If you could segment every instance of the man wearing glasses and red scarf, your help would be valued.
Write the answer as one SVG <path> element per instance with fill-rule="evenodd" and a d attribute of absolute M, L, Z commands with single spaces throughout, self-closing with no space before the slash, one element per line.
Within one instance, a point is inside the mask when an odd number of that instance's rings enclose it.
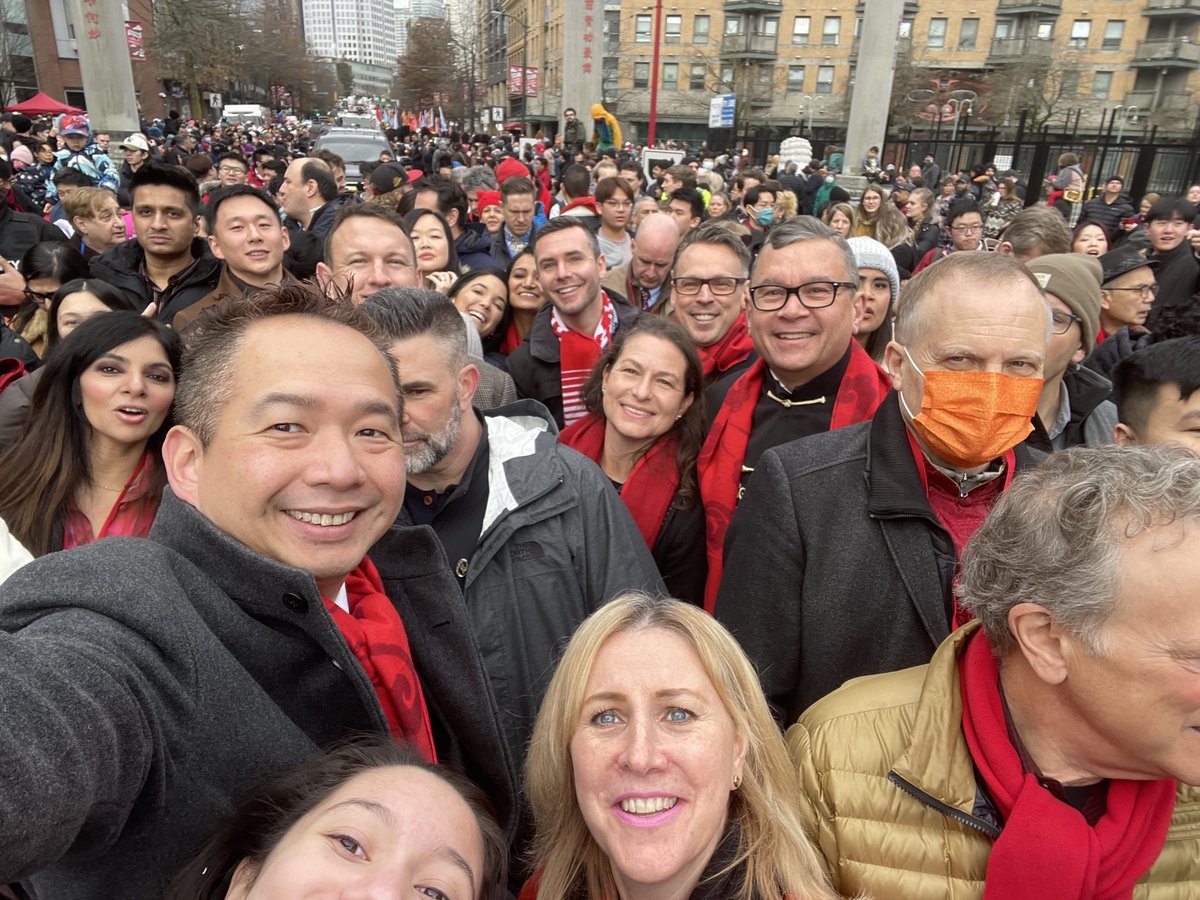
<path fill-rule="evenodd" d="M 813 705 L 788 733 L 789 746 L 804 783 L 800 803 L 840 896 L 981 898 L 988 900 L 1099 900 L 1196 897 L 1200 887 L 1200 615 L 1193 589 L 1200 572 L 1200 462 L 1183 447 L 1107 447 L 1063 450 L 1015 482 L 976 533 L 963 558 L 957 600 L 976 618 L 942 643 L 927 666 L 856 680 Z"/>
<path fill-rule="evenodd" d="M 721 578 L 725 533 L 748 480 L 764 451 L 781 444 L 869 419 L 892 386 L 887 376 L 854 340 L 855 297 L 858 280 L 855 258 L 842 237 L 813 218 L 798 217 L 770 231 L 754 266 L 743 306 L 757 361 L 742 373 L 734 372 L 714 384 L 707 396 L 710 413 L 715 416 L 697 465 L 707 524 L 708 580 L 705 595 L 705 607 L 711 612 Z"/>
<path fill-rule="evenodd" d="M 596 235 L 577 219 L 558 216 L 540 229 L 533 247 L 541 285 L 549 301 L 536 315 L 528 339 L 509 355 L 508 368 L 521 397 L 539 400 L 550 411 L 560 429 L 586 415 L 582 394 L 583 385 L 617 329 L 635 319 L 640 311 L 618 296 L 610 296 L 600 287 L 606 268 Z"/>

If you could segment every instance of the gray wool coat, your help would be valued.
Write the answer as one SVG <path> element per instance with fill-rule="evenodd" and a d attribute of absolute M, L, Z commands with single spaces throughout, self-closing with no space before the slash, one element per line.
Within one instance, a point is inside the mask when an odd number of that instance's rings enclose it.
<path fill-rule="evenodd" d="M 312 575 L 253 553 L 167 490 L 149 539 L 113 538 L 36 560 L 0 586 L 0 884 L 21 879 L 37 898 L 155 898 L 249 784 L 280 774 L 325 746 L 354 732 L 387 730 L 387 723 L 370 682 L 324 607 Z M 459 594 L 435 537 L 428 528 L 393 529 L 383 540 L 395 549 L 383 576 L 392 587 L 428 605 Z"/>

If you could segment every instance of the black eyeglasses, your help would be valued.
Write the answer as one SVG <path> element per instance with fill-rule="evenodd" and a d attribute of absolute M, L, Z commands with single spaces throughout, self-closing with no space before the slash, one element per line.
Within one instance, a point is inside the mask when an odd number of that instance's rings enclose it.
<path fill-rule="evenodd" d="M 717 296 L 727 296 L 732 294 L 749 279 L 723 276 L 707 279 L 688 277 L 678 277 L 671 280 L 676 294 L 688 296 L 698 294 L 703 287 L 707 285 L 711 293 Z"/>
<path fill-rule="evenodd" d="M 1117 287 L 1108 287 L 1103 289 L 1107 291 L 1138 291 L 1143 299 L 1148 297 L 1157 295 L 1159 288 L 1158 283 L 1139 286 L 1119 288 Z"/>
<path fill-rule="evenodd" d="M 37 292 L 26 286 L 24 289 L 25 296 L 31 301 L 43 303 L 49 303 L 52 299 L 56 291 L 44 292 Z"/>
<path fill-rule="evenodd" d="M 1059 311 L 1052 311 L 1052 330 L 1054 334 L 1065 334 L 1069 329 L 1073 323 L 1082 323 L 1082 319 L 1070 313 Z"/>
<path fill-rule="evenodd" d="M 749 288 L 752 305 L 759 311 L 777 311 L 785 306 L 790 295 L 795 295 L 803 306 L 810 309 L 826 308 L 834 303 L 840 289 L 857 287 L 853 283 L 829 281 L 812 281 L 797 286 L 763 285 Z"/>

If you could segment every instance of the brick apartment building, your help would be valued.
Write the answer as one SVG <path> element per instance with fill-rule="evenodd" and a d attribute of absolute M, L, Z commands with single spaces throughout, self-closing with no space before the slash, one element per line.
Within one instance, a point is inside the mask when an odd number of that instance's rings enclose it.
<path fill-rule="evenodd" d="M 1161 134 L 1187 134 L 1195 127 L 1200 95 L 1200 0 L 922 0 L 906 3 L 899 27 L 896 77 L 891 114 L 892 127 L 928 128 L 940 109 L 944 120 L 964 101 L 972 123 L 1013 129 L 1023 108 L 1035 123 L 1093 131 L 1114 115 L 1131 126 L 1156 125 Z M 743 128 L 843 125 L 854 81 L 864 3 L 853 0 L 724 0 L 664 0 L 658 98 L 658 135 L 691 140 L 707 137 L 709 101 L 718 94 L 736 93 Z M 488 105 L 506 108 L 508 118 L 529 121 L 551 133 L 557 128 L 563 66 L 561 25 L 563 0 L 479 0 Z M 603 99 L 633 140 L 644 138 L 648 116 L 654 30 L 655 0 L 609 0 L 595 5 L 603 8 Z M 510 97 L 506 85 L 509 67 L 522 64 L 539 69 L 537 97 Z"/>

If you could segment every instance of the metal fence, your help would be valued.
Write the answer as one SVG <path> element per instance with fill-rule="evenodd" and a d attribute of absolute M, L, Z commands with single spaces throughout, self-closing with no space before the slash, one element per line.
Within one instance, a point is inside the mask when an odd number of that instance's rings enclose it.
<path fill-rule="evenodd" d="M 1088 175 L 1087 191 L 1099 190 L 1111 175 L 1119 175 L 1125 180 L 1126 192 L 1137 199 L 1150 192 L 1167 195 L 1183 193 L 1188 185 L 1200 182 L 1200 117 L 1192 136 L 1160 136 L 1155 128 L 1122 129 L 1110 122 L 1095 134 L 1053 132 L 1047 129 L 1007 129 L 1005 133 L 983 129 L 955 135 L 910 128 L 890 132 L 883 148 L 882 161 L 904 171 L 914 163 L 920 163 L 927 152 L 932 152 L 944 174 L 968 170 L 972 165 L 998 163 L 998 170 L 1015 169 L 1027 185 L 1041 185 L 1046 177 L 1057 172 L 1059 155 L 1070 151 L 1080 158 L 1082 170 Z M 763 127 L 741 133 L 738 144 L 749 149 L 753 159 L 764 160 L 777 151 L 782 140 L 794 132 L 791 127 Z M 845 148 L 846 128 L 820 126 L 802 131 L 813 145 L 814 159 L 824 159 L 831 147 Z M 1026 199 L 1030 204 L 1041 198 L 1038 190 L 1029 190 Z"/>

